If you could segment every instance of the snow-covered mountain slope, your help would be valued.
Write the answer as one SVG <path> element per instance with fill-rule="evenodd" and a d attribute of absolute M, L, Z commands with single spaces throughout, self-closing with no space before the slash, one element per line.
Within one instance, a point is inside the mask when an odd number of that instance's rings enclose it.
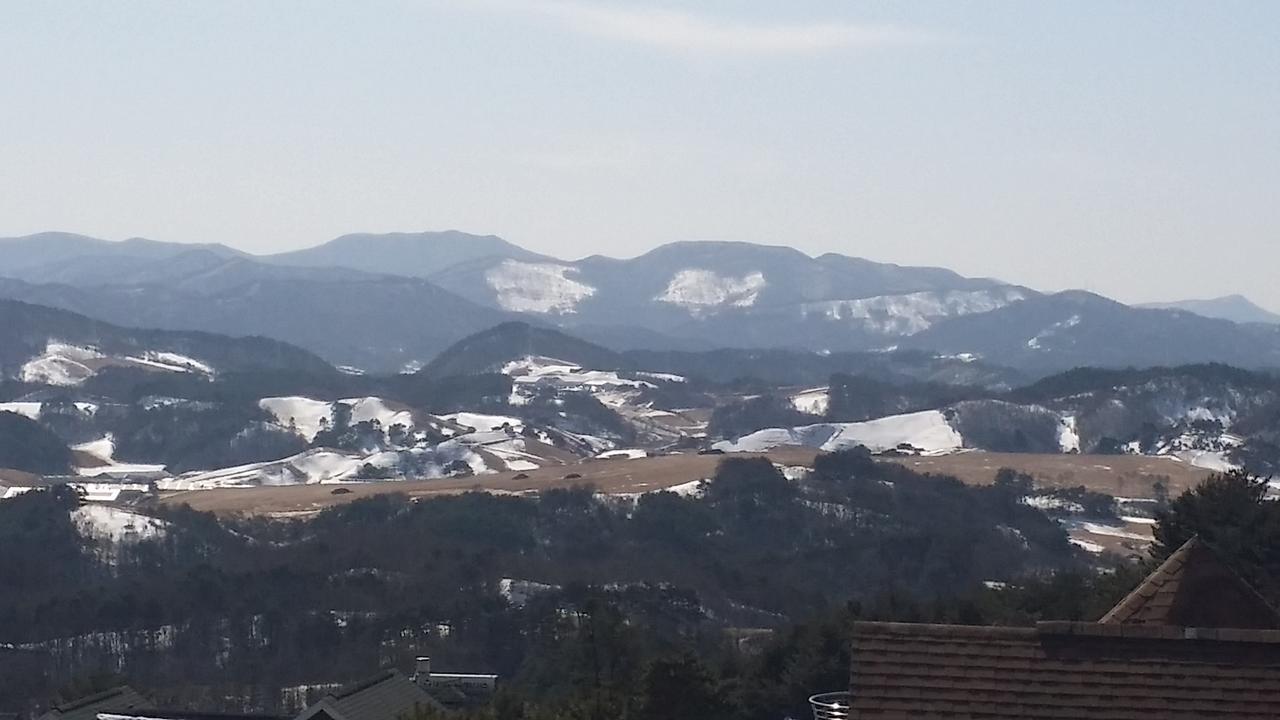
<path fill-rule="evenodd" d="M 226 371 L 289 369 L 323 373 L 333 372 L 331 366 L 304 350 L 261 337 L 242 338 L 212 335 L 204 333 L 124 328 L 65 311 L 11 300 L 0 300 L 0 379 L 18 379 L 25 382 L 67 386 L 79 384 L 106 367 L 124 367 L 164 373 L 196 374 L 207 377 Z"/>
<path fill-rule="evenodd" d="M 50 339 L 41 354 L 29 360 L 21 366 L 17 374 L 17 379 L 25 383 L 61 386 L 72 386 L 81 384 L 104 368 L 113 367 L 132 368 L 156 372 L 177 373 L 192 373 L 211 378 L 215 373 L 213 367 L 207 363 L 176 352 L 149 350 L 127 355 L 107 355 L 93 346 L 80 346 Z"/>
<path fill-rule="evenodd" d="M 762 430 L 731 441 L 722 441 L 713 447 L 726 452 L 761 452 L 788 445 L 816 448 L 827 452 L 863 446 L 874 452 L 894 450 L 928 455 L 954 452 L 964 447 L 963 438 L 953 427 L 943 412 L 933 410 L 855 423 L 824 423 L 792 428 L 774 428 Z"/>
<path fill-rule="evenodd" d="M 1133 367 L 1170 366 L 1203 362 L 1219 362 L 1250 368 L 1280 365 L 1280 326 L 1240 325 L 1224 320 L 1211 319 L 1183 311 L 1137 309 L 1088 293 L 1074 291 L 1034 297 L 987 312 L 950 318 L 898 342 L 899 346 L 952 354 L 965 353 L 1043 375 L 1075 367 Z"/>
<path fill-rule="evenodd" d="M 530 263 L 506 258 L 486 271 L 484 277 L 487 285 L 494 292 L 497 305 L 505 310 L 524 313 L 549 314 L 576 314 L 578 305 L 585 299 L 595 294 L 597 289 L 576 279 L 577 269 L 573 266 L 554 263 Z"/>
<path fill-rule="evenodd" d="M 349 414 L 348 422 L 352 424 L 377 421 L 384 433 L 389 433 L 394 426 L 401 426 L 407 432 L 413 432 L 417 426 L 413 412 L 409 408 L 374 397 L 350 398 L 331 402 L 295 396 L 262 398 L 258 403 L 261 408 L 271 414 L 278 424 L 295 432 L 311 443 L 320 431 L 334 427 L 336 407 L 341 404 Z"/>
<path fill-rule="evenodd" d="M 860 324 L 868 330 L 890 337 L 907 336 L 922 332 L 941 320 L 992 311 L 1027 298 L 1029 293 L 1022 288 L 1001 287 L 992 289 L 970 290 L 927 291 L 900 295 L 887 295 L 851 300 L 833 300 L 801 305 L 802 317 L 817 315 L 833 321 Z"/>
<path fill-rule="evenodd" d="M 698 339 L 725 346 L 797 346 L 815 349 L 860 349 L 879 346 L 885 337 L 893 338 L 922 330 L 940 319 L 989 310 L 1025 298 L 1032 292 L 988 280 L 969 279 L 941 269 L 902 267 L 835 255 L 813 258 L 791 248 L 734 243 L 690 242 L 663 246 L 636 258 L 621 260 L 596 256 L 573 262 L 533 262 L 503 258 L 475 262 L 432 276 L 433 282 L 476 302 L 497 308 L 537 316 L 562 325 L 604 327 L 618 324 L 621 320 L 644 331 L 672 337 L 673 344 Z M 779 327 L 790 331 L 783 338 L 776 335 Z"/>

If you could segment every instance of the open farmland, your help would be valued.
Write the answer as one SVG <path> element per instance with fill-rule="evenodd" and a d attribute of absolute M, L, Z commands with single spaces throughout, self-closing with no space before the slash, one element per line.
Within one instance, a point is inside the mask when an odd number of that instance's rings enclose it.
<path fill-rule="evenodd" d="M 978 452 L 966 452 L 942 456 L 893 458 L 892 460 L 920 473 L 952 475 L 969 484 L 990 484 L 999 469 L 1006 467 L 1031 475 L 1039 488 L 1067 488 L 1083 486 L 1090 490 L 1118 497 L 1153 498 L 1153 485 L 1158 479 L 1165 483 L 1171 496 L 1175 496 L 1196 485 L 1212 472 L 1171 458 L 1131 455 L 1021 454 Z"/>
<path fill-rule="evenodd" d="M 461 493 L 476 490 L 500 493 L 528 493 L 580 485 L 592 485 L 600 492 L 619 495 L 657 491 L 712 477 L 723 455 L 681 454 L 633 459 L 594 459 L 571 465 L 541 468 L 522 473 L 508 472 L 460 478 L 353 484 L 317 484 L 282 487 L 231 488 L 174 493 L 161 499 L 163 503 L 188 505 L 197 510 L 219 513 L 285 516 L 296 513 L 308 513 L 357 499 L 391 493 L 401 493 L 416 497 Z M 782 465 L 811 465 L 818 452 L 800 448 L 780 448 L 769 453 L 733 455 L 737 457 L 764 457 Z M 349 492 L 333 494 L 340 488 Z"/>
<path fill-rule="evenodd" d="M 390 493 L 403 493 L 415 498 L 479 490 L 501 493 L 525 493 L 590 484 L 603 493 L 619 495 L 658 491 L 711 477 L 724 457 L 764 457 L 783 465 L 811 465 L 818 451 L 803 448 L 785 447 L 761 454 L 707 455 L 682 454 L 630 459 L 595 459 L 569 465 L 547 467 L 522 473 L 508 472 L 462 478 L 341 484 L 317 484 L 282 487 L 233 488 L 173 493 L 162 498 L 162 503 L 191 505 L 194 509 L 218 513 L 286 516 L 295 513 L 308 513 L 361 498 Z M 1153 482 L 1163 478 L 1174 496 L 1202 480 L 1210 471 L 1166 459 L 1131 456 L 1043 455 L 970 452 L 937 457 L 903 457 L 890 460 L 922 473 L 952 475 L 969 484 L 990 484 L 999 468 L 1008 467 L 1033 475 L 1039 486 L 1061 488 L 1081 486 L 1120 497 L 1151 498 Z"/>

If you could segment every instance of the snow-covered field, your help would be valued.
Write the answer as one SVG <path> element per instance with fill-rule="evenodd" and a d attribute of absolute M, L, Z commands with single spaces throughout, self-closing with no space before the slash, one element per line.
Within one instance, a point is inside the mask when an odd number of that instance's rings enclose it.
<path fill-rule="evenodd" d="M 758 431 L 735 440 L 716 443 L 714 448 L 728 452 L 762 452 L 781 446 L 791 445 L 816 448 L 825 451 L 834 451 L 863 445 L 875 453 L 893 449 L 905 444 L 926 455 L 935 455 L 958 451 L 963 447 L 963 440 L 940 411 L 931 410 L 854 423 L 825 423 L 793 428 L 774 428 Z"/>
<path fill-rule="evenodd" d="M 262 398 L 258 405 L 272 415 L 281 426 L 296 429 L 299 434 L 310 442 L 323 428 L 332 426 L 335 406 L 341 404 L 351 408 L 351 424 L 377 420 L 385 432 L 395 425 L 401 425 L 410 430 L 415 426 L 412 413 L 405 409 L 392 409 L 384 400 L 375 397 L 349 398 L 333 402 L 310 399 L 303 396 Z"/>
<path fill-rule="evenodd" d="M 123 509 L 104 505 L 92 504 L 85 504 L 73 511 L 73 521 L 82 534 L 87 537 L 115 544 L 140 541 L 162 536 L 167 528 L 167 524 L 162 520 Z"/>
<path fill-rule="evenodd" d="M 791 396 L 790 403 L 798 411 L 816 415 L 825 415 L 829 407 L 830 395 L 828 387 L 820 387 L 806 390 Z"/>
<path fill-rule="evenodd" d="M 166 466 L 162 464 L 128 463 L 115 460 L 115 442 L 113 436 L 109 434 L 97 440 L 75 445 L 72 449 L 90 455 L 102 464 L 77 467 L 75 471 L 77 475 L 93 477 L 106 475 L 114 477 L 121 477 L 133 474 L 140 475 L 151 475 L 163 472 Z"/>
<path fill-rule="evenodd" d="M 72 386 L 80 384 L 93 375 L 96 371 L 87 364 L 104 357 L 96 349 L 55 341 L 48 341 L 44 353 L 26 362 L 20 369 L 19 380 L 31 383 L 42 383 L 58 386 Z"/>

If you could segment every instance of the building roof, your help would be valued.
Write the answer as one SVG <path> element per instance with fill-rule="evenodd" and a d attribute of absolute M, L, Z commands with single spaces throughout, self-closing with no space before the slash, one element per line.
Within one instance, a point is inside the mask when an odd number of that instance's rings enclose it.
<path fill-rule="evenodd" d="M 1195 538 L 1183 545 L 1098 623 L 1043 622 L 1032 628 L 983 627 L 894 623 L 855 623 L 851 688 L 852 718 L 1088 718 L 1092 720 L 1189 720 L 1209 717 L 1231 720 L 1274 718 L 1280 713 L 1280 616 L 1254 589 L 1227 567 L 1207 545 Z"/>
<path fill-rule="evenodd" d="M 1274 718 L 1280 705 L 1280 631 L 1189 629 L 1085 623 L 1042 623 L 1033 629 L 890 623 L 857 623 L 853 633 L 852 718 L 1083 718 L 1109 720 L 1220 718 L 1236 720 Z"/>
<path fill-rule="evenodd" d="M 96 720 L 290 720 L 286 717 L 268 714 L 246 713 L 213 713 L 182 710 L 154 709 L 134 709 L 136 710 L 100 712 Z"/>
<path fill-rule="evenodd" d="M 1252 587 L 1225 564 L 1212 548 L 1198 538 L 1194 537 L 1176 551 L 1123 600 L 1102 618 L 1101 623 L 1191 627 L 1280 629 L 1280 614 Z"/>
<path fill-rule="evenodd" d="M 117 712 L 150 708 L 152 703 L 128 686 L 120 686 L 108 690 L 55 706 L 41 716 L 39 720 L 95 720 L 99 712 Z"/>
<path fill-rule="evenodd" d="M 383 671 L 369 679 L 328 695 L 299 714 L 296 720 L 307 720 L 324 713 L 334 720 L 398 720 L 412 717 L 417 709 L 441 709 L 440 704 L 417 685 L 396 669 Z"/>

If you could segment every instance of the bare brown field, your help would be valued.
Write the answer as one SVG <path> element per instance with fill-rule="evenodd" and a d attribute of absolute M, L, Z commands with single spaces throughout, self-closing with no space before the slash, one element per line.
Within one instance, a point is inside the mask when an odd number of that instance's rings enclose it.
<path fill-rule="evenodd" d="M 991 484 L 998 469 L 1006 467 L 1032 475 L 1039 487 L 1064 488 L 1081 486 L 1117 497 L 1152 498 L 1153 484 L 1158 478 L 1164 480 L 1172 497 L 1200 483 L 1211 472 L 1175 460 L 1155 457 L 1123 455 L 1017 454 L 977 452 L 969 452 L 935 457 L 904 457 L 891 459 L 917 472 L 952 475 L 968 484 Z"/>
<path fill-rule="evenodd" d="M 629 494 L 659 490 L 711 477 L 724 455 L 681 454 L 636 459 L 588 460 L 570 465 L 547 467 L 522 473 L 510 472 L 470 477 L 357 484 L 243 488 L 191 491 L 170 494 L 160 500 L 167 504 L 187 504 L 197 510 L 215 513 L 282 516 L 313 512 L 357 499 L 384 494 L 402 493 L 414 497 L 456 494 L 477 490 L 500 493 L 528 493 L 588 484 L 607 494 Z M 736 454 L 731 457 L 766 457 L 773 462 L 788 465 L 811 465 L 818 452 L 803 448 L 780 448 L 763 454 Z M 333 491 L 340 487 L 351 492 L 334 495 Z"/>
<path fill-rule="evenodd" d="M 601 492 L 621 495 L 661 490 L 712 476 L 724 455 L 683 454 L 634 459 L 590 460 L 524 472 L 508 472 L 472 477 L 357 484 L 243 488 L 179 492 L 162 497 L 161 503 L 188 504 L 195 509 L 214 513 L 283 516 L 308 513 L 374 495 L 400 493 L 417 498 L 477 491 L 522 494 L 589 484 Z M 938 457 L 906 457 L 890 459 L 918 472 L 952 475 L 969 484 L 982 485 L 991 483 L 997 470 L 1006 466 L 1032 475 L 1040 487 L 1084 487 L 1120 497 L 1152 497 L 1152 482 L 1164 477 L 1173 496 L 1201 481 L 1210 472 L 1168 459 L 1133 456 L 1043 455 L 972 452 Z M 779 464 L 811 466 L 818 451 L 791 446 L 760 454 L 735 454 L 730 457 L 765 457 Z M 350 492 L 333 495 L 333 491 L 340 487 Z"/>

